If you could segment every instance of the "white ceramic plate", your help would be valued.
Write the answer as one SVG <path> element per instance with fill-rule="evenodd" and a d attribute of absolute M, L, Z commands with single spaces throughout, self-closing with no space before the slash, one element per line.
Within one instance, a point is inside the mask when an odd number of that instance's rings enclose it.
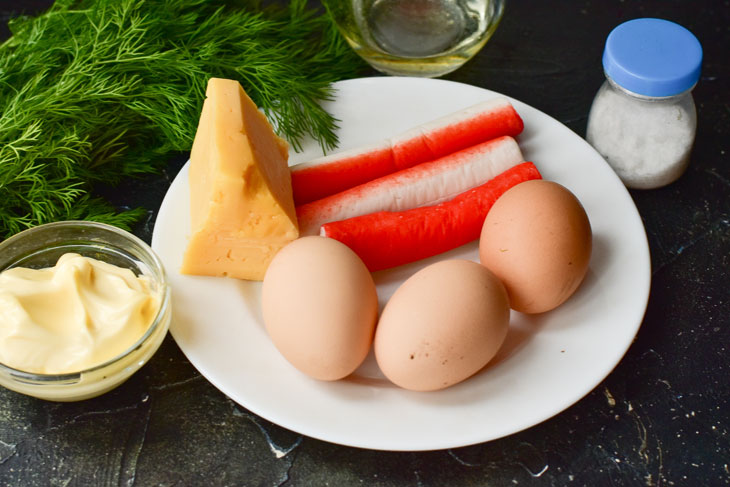
<path fill-rule="evenodd" d="M 564 125 L 522 102 L 511 100 L 526 124 L 518 140 L 526 159 L 535 162 L 545 178 L 556 181 L 571 189 L 585 206 L 594 232 L 594 248 L 588 275 L 576 294 L 557 310 L 533 317 L 513 312 L 507 340 L 495 360 L 477 375 L 444 391 L 425 393 L 408 392 L 391 385 L 379 371 L 372 355 L 350 378 L 332 383 L 312 380 L 291 367 L 269 341 L 263 325 L 260 307 L 260 282 L 180 275 L 179 269 L 189 233 L 187 164 L 173 182 L 161 206 L 151 244 L 163 260 L 171 280 L 173 304 L 172 335 L 191 363 L 214 385 L 239 404 L 274 423 L 305 435 L 344 445 L 385 450 L 429 450 L 463 446 L 499 438 L 533 426 L 568 408 L 595 388 L 619 362 L 633 340 L 645 312 L 650 286 L 650 258 L 643 224 L 628 192 L 599 154 Z M 325 107 L 341 120 L 339 133 L 342 149 L 378 140 L 499 94 L 484 89 L 448 81 L 411 78 L 379 77 L 337 82 L 337 98 Z M 401 282 L 428 263 L 447 258 L 466 258 L 479 261 L 476 242 L 443 255 L 375 275 L 381 308 Z M 309 140 L 301 153 L 291 155 L 291 164 L 322 154 L 315 142 Z"/>

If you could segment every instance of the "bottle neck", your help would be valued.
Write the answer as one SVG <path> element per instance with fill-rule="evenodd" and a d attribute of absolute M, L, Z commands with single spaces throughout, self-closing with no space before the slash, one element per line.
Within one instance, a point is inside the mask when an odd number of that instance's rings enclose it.
<path fill-rule="evenodd" d="M 657 101 L 661 102 L 668 101 L 673 101 L 684 97 L 690 94 L 695 85 L 684 91 L 673 95 L 660 97 L 643 95 L 629 90 L 620 85 L 611 78 L 611 77 L 604 73 L 607 81 L 613 89 L 626 95 L 644 101 Z"/>

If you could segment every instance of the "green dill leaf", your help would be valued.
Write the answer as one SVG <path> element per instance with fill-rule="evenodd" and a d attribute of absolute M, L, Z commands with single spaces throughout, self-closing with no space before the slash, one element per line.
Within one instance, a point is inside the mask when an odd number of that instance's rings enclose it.
<path fill-rule="evenodd" d="M 209 77 L 236 78 L 296 151 L 305 137 L 311 136 L 327 151 L 335 147 L 337 121 L 319 105 L 333 97 L 331 82 L 359 75 L 366 66 L 346 44 L 326 14 L 307 7 L 305 0 L 264 6 L 257 0 L 239 0 L 235 6 L 224 2 L 197 0 L 182 2 L 171 0 L 58 0 L 47 12 L 35 17 L 19 17 L 8 22 L 12 35 L 0 47 L 0 239 L 40 223 L 66 219 L 95 219 L 128 228 L 145 210 L 118 210 L 93 195 L 95 183 L 116 184 L 124 179 L 159 172 L 174 153 L 190 151 Z"/>

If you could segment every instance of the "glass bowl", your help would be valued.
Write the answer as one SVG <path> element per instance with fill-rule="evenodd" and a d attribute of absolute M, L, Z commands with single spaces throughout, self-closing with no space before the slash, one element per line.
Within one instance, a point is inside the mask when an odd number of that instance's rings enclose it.
<path fill-rule="evenodd" d="M 494 34 L 503 16 L 506 0 L 483 0 L 466 2 L 451 0 L 323 0 L 324 5 L 340 32 L 355 52 L 374 68 L 386 74 L 399 76 L 440 77 L 457 69 L 477 54 Z"/>
<path fill-rule="evenodd" d="M 61 255 L 71 252 L 130 269 L 137 275 L 148 276 L 153 291 L 158 292 L 160 297 L 160 307 L 153 321 L 143 336 L 123 353 L 103 363 L 78 372 L 58 374 L 39 374 L 16 369 L 0 363 L 0 385 L 20 393 L 51 401 L 79 401 L 100 395 L 118 386 L 143 366 L 159 348 L 169 328 L 171 316 L 170 291 L 163 265 L 158 257 L 145 242 L 128 232 L 106 224 L 84 221 L 66 221 L 41 225 L 21 232 L 0 243 L 0 272 L 15 267 L 41 268 L 54 266 Z"/>

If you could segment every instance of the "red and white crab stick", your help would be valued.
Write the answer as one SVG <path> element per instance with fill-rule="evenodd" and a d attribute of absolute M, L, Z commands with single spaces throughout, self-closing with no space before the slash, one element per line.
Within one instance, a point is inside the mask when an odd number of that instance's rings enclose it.
<path fill-rule="evenodd" d="M 300 235 L 317 235 L 324 223 L 350 218 L 380 211 L 398 211 L 435 204 L 448 200 L 469 189 L 484 183 L 507 169 L 525 161 L 517 143 L 512 137 L 503 136 L 456 152 L 432 161 L 423 163 L 373 180 L 339 193 L 296 207 Z"/>
<path fill-rule="evenodd" d="M 451 250 L 479 238 L 483 223 L 494 202 L 507 190 L 524 181 L 542 178 L 533 162 L 525 162 L 511 168 L 478 187 L 469 190 L 448 201 L 432 206 L 417 208 L 399 212 L 379 212 L 324 224 L 321 229 L 321 235 L 335 239 L 344 243 L 359 255 L 370 271 L 377 271 L 416 261 Z"/>
<path fill-rule="evenodd" d="M 328 196 L 379 177 L 438 158 L 473 145 L 504 135 L 515 136 L 522 132 L 524 123 L 507 98 L 499 97 L 477 104 L 460 111 L 419 126 L 382 142 L 333 154 L 295 165 L 291 167 L 292 185 L 295 204 L 300 205 Z"/>

